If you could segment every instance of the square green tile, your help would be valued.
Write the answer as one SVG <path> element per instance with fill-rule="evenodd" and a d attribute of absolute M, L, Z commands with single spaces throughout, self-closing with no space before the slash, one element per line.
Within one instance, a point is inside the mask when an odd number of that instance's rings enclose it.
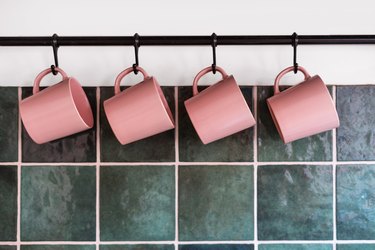
<path fill-rule="evenodd" d="M 375 244 L 338 244 L 336 247 L 337 250 L 375 250 Z"/>
<path fill-rule="evenodd" d="M 0 250 L 15 250 L 18 248 L 15 246 L 0 246 Z"/>
<path fill-rule="evenodd" d="M 96 162 L 96 123 L 94 123 L 94 128 L 67 137 L 43 144 L 35 144 L 30 137 L 22 125 L 22 157 L 23 162 Z M 94 122 L 96 119 L 96 87 L 86 87 L 84 88 L 90 103 L 94 117 Z M 23 88 L 23 98 L 30 96 L 32 92 L 32 88 L 26 87 L 28 88 Z"/>
<path fill-rule="evenodd" d="M 114 96 L 113 87 L 102 87 L 101 90 L 100 120 L 101 128 L 101 161 L 106 162 L 175 162 L 175 130 L 173 129 L 126 145 L 121 145 L 114 135 L 106 117 L 103 106 L 103 101 L 104 101 Z M 175 113 L 174 87 L 162 87 L 163 92 L 170 108 L 173 114 Z"/>
<path fill-rule="evenodd" d="M 17 166 L 0 166 L 0 241 L 16 241 L 17 217 Z"/>
<path fill-rule="evenodd" d="M 102 245 L 100 246 L 100 250 L 173 250 L 175 249 L 174 245 L 145 245 L 139 244 L 141 245 Z"/>
<path fill-rule="evenodd" d="M 191 122 L 184 105 L 184 101 L 192 97 L 192 87 L 179 87 L 179 98 L 178 102 L 179 116 L 179 160 L 183 162 L 248 162 L 253 161 L 253 127 L 242 131 L 214 142 L 204 145 L 201 141 Z M 252 87 L 241 87 L 241 90 L 248 105 L 252 110 Z M 200 91 L 206 87 L 199 87 Z"/>
<path fill-rule="evenodd" d="M 332 166 L 313 166 L 291 165 L 287 166 L 279 165 L 271 166 L 259 166 L 258 171 L 258 234 L 259 240 L 332 240 L 333 234 L 333 201 Z"/>
<path fill-rule="evenodd" d="M 340 121 L 340 126 L 337 131 L 337 152 L 338 160 L 345 161 L 354 161 L 375 160 L 375 117 L 374 113 L 375 107 L 375 86 L 339 86 L 337 89 L 337 108 Z"/>
<path fill-rule="evenodd" d="M 95 250 L 97 246 L 93 245 L 22 245 L 21 248 L 21 250 Z"/>
<path fill-rule="evenodd" d="M 273 95 L 273 88 L 264 86 L 257 89 L 258 93 L 258 136 L 257 140 L 258 146 L 258 161 L 272 162 L 277 161 L 332 161 L 332 132 L 328 131 L 292 142 L 285 145 L 282 141 L 277 131 L 269 111 L 266 101 L 266 99 Z M 280 88 L 285 89 L 286 87 Z"/>
<path fill-rule="evenodd" d="M 343 165 L 337 167 L 337 238 L 341 240 L 375 240 L 375 165 Z"/>
<path fill-rule="evenodd" d="M 100 232 L 102 241 L 151 241 L 174 240 L 175 234 L 175 173 L 174 166 L 102 166 L 100 176 Z"/>
<path fill-rule="evenodd" d="M 213 244 L 197 245 L 193 244 L 195 245 L 181 245 L 179 246 L 179 250 L 253 250 L 254 248 L 254 246 L 250 244 Z"/>
<path fill-rule="evenodd" d="M 96 171 L 95 167 L 83 166 L 28 166 L 22 167 L 21 188 L 21 241 L 95 241 L 96 237 Z"/>
<path fill-rule="evenodd" d="M 225 240 L 253 240 L 253 166 L 179 166 L 179 240 L 185 241 L 214 240 L 220 241 Z"/>
<path fill-rule="evenodd" d="M 18 88 L 14 87 L 0 87 L 0 162 L 14 162 L 18 160 Z"/>
<path fill-rule="evenodd" d="M 332 245 L 326 244 L 262 244 L 258 246 L 258 249 L 261 250 L 331 250 L 333 249 Z"/>

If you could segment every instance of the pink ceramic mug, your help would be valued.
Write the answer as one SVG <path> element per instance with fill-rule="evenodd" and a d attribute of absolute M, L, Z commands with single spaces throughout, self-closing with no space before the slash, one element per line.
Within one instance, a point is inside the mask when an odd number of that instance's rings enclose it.
<path fill-rule="evenodd" d="M 211 86 L 199 93 L 197 85 L 201 77 L 212 71 L 212 67 L 207 67 L 198 73 L 193 82 L 193 97 L 185 101 L 185 106 L 193 125 L 201 140 L 205 144 L 207 144 L 248 128 L 255 125 L 255 120 L 242 94 L 242 93 L 233 76 L 228 76 L 222 68 L 216 66 L 216 70 L 222 75 L 222 80 Z"/>
<path fill-rule="evenodd" d="M 39 85 L 44 76 L 52 72 L 50 68 L 41 72 L 35 79 L 33 89 L 33 95 L 22 100 L 19 105 L 21 118 L 26 130 L 30 136 L 36 143 L 40 144 L 71 135 L 88 129 L 93 127 L 94 121 L 92 111 L 89 102 L 85 93 L 78 81 L 74 78 L 68 77 L 64 71 L 59 68 L 55 68 L 63 77 L 62 81 L 39 92 Z"/>
<path fill-rule="evenodd" d="M 154 77 L 149 77 L 145 71 L 141 67 L 137 67 L 138 71 L 143 74 L 144 80 L 137 84 L 122 91 L 120 89 L 120 83 L 123 78 L 130 73 L 133 72 L 133 68 L 131 67 L 121 72 L 117 77 L 115 83 L 115 96 L 105 101 L 104 102 L 104 109 L 110 125 L 117 139 L 122 145 L 130 143 L 165 131 L 174 128 L 174 122 L 171 110 L 170 109 L 160 86 Z"/>
<path fill-rule="evenodd" d="M 276 77 L 274 85 L 274 95 L 266 100 L 273 120 L 280 135 L 284 143 L 287 143 L 322 132 L 339 127 L 339 118 L 334 104 L 330 94 L 326 86 L 322 80 L 318 75 L 311 77 L 303 67 L 298 67 L 298 70 L 304 74 L 305 80 L 297 85 L 293 86 L 282 92 L 279 89 L 279 81 L 285 74 L 294 70 L 293 66 L 285 69 Z"/>

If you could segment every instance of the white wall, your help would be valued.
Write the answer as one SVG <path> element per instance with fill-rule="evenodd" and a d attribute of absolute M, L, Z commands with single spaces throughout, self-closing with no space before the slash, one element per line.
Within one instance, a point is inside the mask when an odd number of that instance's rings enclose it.
<path fill-rule="evenodd" d="M 295 31 L 299 34 L 375 34 L 375 2 L 371 0 L 356 1 L 334 0 L 299 1 L 295 0 L 261 0 L 257 1 L 243 0 L 222 1 L 204 0 L 135 0 L 131 1 L 119 0 L 0 0 L 0 36 L 49 36 L 56 32 L 59 36 L 110 35 L 132 35 L 137 32 L 141 35 L 210 35 L 213 31 L 220 35 L 269 35 L 273 34 L 288 35 Z M 313 74 L 318 74 L 329 84 L 375 84 L 375 45 L 317 46 L 299 45 L 298 50 L 298 62 Z M 292 63 L 292 46 L 218 46 L 217 51 L 218 65 L 223 67 L 229 73 L 234 74 L 240 85 L 271 85 L 277 73 Z M 112 85 L 115 77 L 120 71 L 133 63 L 134 57 L 133 47 L 60 47 L 59 52 L 60 65 L 68 74 L 77 77 L 84 86 Z M 162 85 L 190 85 L 196 73 L 204 67 L 212 63 L 211 47 L 140 47 L 140 65 L 157 78 Z M 31 86 L 35 76 L 53 63 L 52 47 L 0 47 L 0 86 Z M 202 80 L 202 84 L 211 82 L 219 76 L 209 76 Z M 286 80 L 293 81 L 302 79 L 291 74 Z M 141 77 L 129 77 L 126 83 L 130 84 Z"/>

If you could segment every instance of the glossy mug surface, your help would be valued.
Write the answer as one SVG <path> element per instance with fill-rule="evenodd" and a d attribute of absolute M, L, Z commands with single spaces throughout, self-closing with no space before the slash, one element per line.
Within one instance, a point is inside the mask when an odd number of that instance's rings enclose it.
<path fill-rule="evenodd" d="M 173 116 L 160 86 L 154 77 L 150 77 L 141 67 L 137 67 L 138 71 L 142 73 L 144 77 L 143 81 L 122 91 L 120 89 L 120 83 L 123 78 L 130 73 L 133 72 L 133 68 L 131 67 L 121 72 L 117 77 L 115 83 L 115 95 L 104 102 L 104 110 L 110 125 L 117 139 L 122 145 L 130 143 L 174 128 L 174 123 Z"/>
<path fill-rule="evenodd" d="M 205 144 L 215 141 L 243 130 L 255 125 L 255 120 L 242 94 L 242 93 L 233 76 L 228 76 L 222 68 L 216 67 L 217 71 L 221 73 L 223 79 L 199 93 L 198 90 L 198 82 L 202 76 L 212 71 L 212 67 L 207 67 L 198 73 L 193 82 L 193 97 L 185 101 L 185 107 L 194 127 L 202 142 Z"/>
<path fill-rule="evenodd" d="M 297 67 L 304 75 L 304 81 L 284 91 L 280 92 L 279 87 L 279 83 L 281 79 L 285 74 L 294 70 L 293 66 L 285 69 L 276 77 L 274 85 L 274 95 L 266 100 L 273 120 L 280 136 L 285 144 L 287 143 L 322 132 L 339 127 L 339 118 L 334 103 L 328 90 L 321 78 L 317 75 L 311 77 L 307 71 L 302 67 Z"/>
<path fill-rule="evenodd" d="M 63 77 L 62 81 L 39 92 L 39 85 L 44 76 L 52 72 L 50 68 L 41 72 L 35 79 L 33 89 L 33 95 L 22 100 L 19 105 L 21 118 L 27 132 L 35 143 L 41 144 L 61 138 L 92 128 L 94 124 L 93 116 L 90 104 L 84 91 L 78 81 L 74 78 L 68 77 L 64 71 L 59 68 L 55 68 Z"/>

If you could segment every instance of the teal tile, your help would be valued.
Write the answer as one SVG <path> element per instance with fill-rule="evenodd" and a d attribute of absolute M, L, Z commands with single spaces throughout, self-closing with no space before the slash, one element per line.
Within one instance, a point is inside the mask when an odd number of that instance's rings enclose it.
<path fill-rule="evenodd" d="M 375 244 L 338 244 L 336 248 L 338 250 L 370 250 L 375 250 Z"/>
<path fill-rule="evenodd" d="M 289 143 L 285 145 L 282 141 L 278 133 L 274 124 L 265 100 L 273 95 L 273 87 L 258 87 L 258 136 L 257 140 L 258 146 L 258 161 L 264 161 L 268 162 L 275 161 L 332 161 L 332 132 L 330 131 L 325 132 Z"/>
<path fill-rule="evenodd" d="M 185 162 L 229 162 L 233 161 L 238 162 L 246 162 L 253 161 L 253 132 L 254 128 L 250 128 L 206 145 L 202 143 L 193 126 L 187 113 L 184 105 L 184 101 L 192 97 L 192 87 L 179 87 L 179 133 L 179 160 Z M 252 107 L 252 87 L 241 87 L 242 92 L 249 107 Z"/>
<path fill-rule="evenodd" d="M 100 250 L 175 250 L 174 245 L 144 245 L 140 244 L 142 245 L 102 245 L 100 246 Z"/>
<path fill-rule="evenodd" d="M 207 244 L 205 245 L 181 245 L 179 246 L 179 250 L 223 250 L 252 250 L 254 249 L 253 245 L 249 244 Z"/>
<path fill-rule="evenodd" d="M 258 235 L 260 240 L 332 240 L 333 235 L 332 212 L 333 208 L 332 179 L 332 166 L 312 166 L 292 165 L 288 166 L 278 165 L 272 166 L 260 166 L 258 170 Z"/>
<path fill-rule="evenodd" d="M 216 240 L 253 240 L 253 166 L 179 166 L 179 239 L 183 241 Z"/>
<path fill-rule="evenodd" d="M 17 166 L 0 166 L 0 241 L 16 241 L 17 216 Z"/>
<path fill-rule="evenodd" d="M 97 246 L 93 245 L 22 245 L 21 248 L 21 250 L 95 250 Z"/>
<path fill-rule="evenodd" d="M 14 162 L 18 160 L 18 88 L 12 87 L 0 87 L 0 162 Z"/>
<path fill-rule="evenodd" d="M 375 86 L 339 86 L 337 89 L 337 108 L 340 119 L 340 126 L 337 132 L 337 152 L 338 160 L 344 161 L 367 160 L 375 160 L 375 117 L 374 113 L 375 107 Z"/>
<path fill-rule="evenodd" d="M 34 143 L 27 133 L 23 125 L 22 134 L 22 161 L 25 162 L 96 162 L 96 125 L 91 129 L 87 130 L 80 133 L 76 134 L 44 144 L 38 144 Z M 85 87 L 84 89 L 90 102 L 94 117 L 94 122 L 96 119 L 96 87 Z M 28 97 L 32 92 L 32 88 L 23 88 L 23 98 Z"/>
<path fill-rule="evenodd" d="M 337 167 L 337 238 L 341 240 L 375 240 L 375 165 L 343 165 Z"/>
<path fill-rule="evenodd" d="M 258 246 L 258 249 L 261 250 L 333 250 L 332 245 L 326 244 L 271 244 L 265 245 L 267 244 L 262 244 Z"/>
<path fill-rule="evenodd" d="M 100 114 L 101 134 L 101 160 L 105 162 L 171 162 L 175 161 L 175 130 L 173 129 L 151 137 L 125 145 L 120 144 L 113 133 L 104 112 L 103 103 L 106 100 L 110 98 L 114 95 L 113 91 L 113 87 L 101 87 L 101 110 Z M 166 99 L 173 114 L 175 114 L 174 87 L 162 87 Z"/>
<path fill-rule="evenodd" d="M 78 167 L 74 166 L 29 166 L 22 167 L 21 196 L 21 241 L 92 241 L 96 239 L 95 233 L 96 231 L 96 171 L 95 167 L 83 166 Z"/>
<path fill-rule="evenodd" d="M 18 248 L 15 246 L 0 246 L 0 250 L 15 250 Z"/>
<path fill-rule="evenodd" d="M 100 187 L 100 232 L 102 241 L 145 241 L 174 240 L 175 224 L 175 173 L 174 166 L 101 166 Z"/>

